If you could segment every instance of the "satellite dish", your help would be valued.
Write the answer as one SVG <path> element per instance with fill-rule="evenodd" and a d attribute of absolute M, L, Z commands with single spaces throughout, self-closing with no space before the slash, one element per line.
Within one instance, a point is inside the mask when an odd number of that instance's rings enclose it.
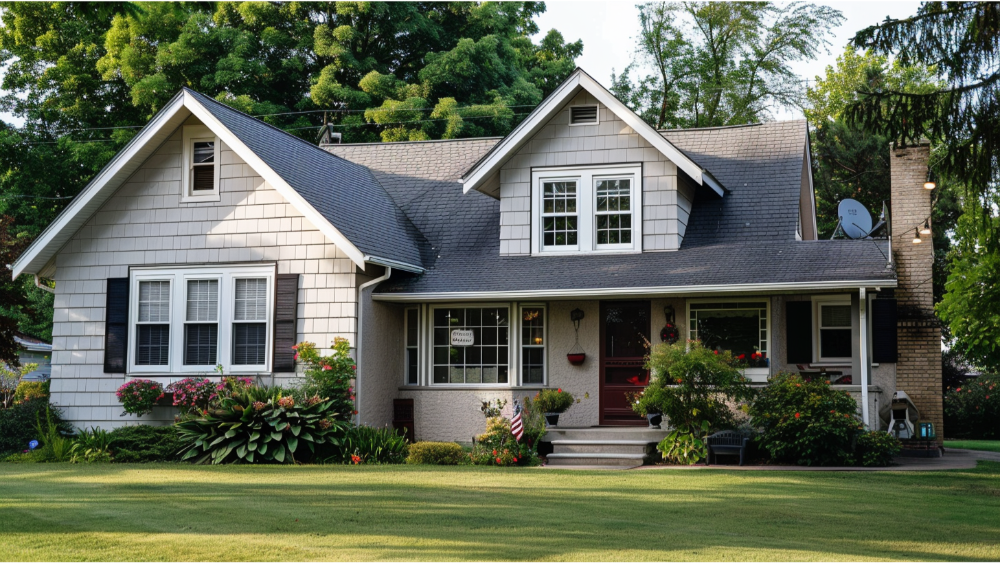
<path fill-rule="evenodd" d="M 851 199 L 843 199 L 838 206 L 838 214 L 841 227 L 845 235 L 851 239 L 855 239 L 867 237 L 872 230 L 872 218 L 868 210 L 858 201 Z"/>

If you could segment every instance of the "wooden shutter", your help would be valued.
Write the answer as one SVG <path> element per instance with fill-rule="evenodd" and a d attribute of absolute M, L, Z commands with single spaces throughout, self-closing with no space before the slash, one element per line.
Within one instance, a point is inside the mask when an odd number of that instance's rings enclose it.
<path fill-rule="evenodd" d="M 872 305 L 872 344 L 873 348 L 872 361 L 876 363 L 897 363 L 898 355 L 897 328 L 897 299 L 878 298 L 871 301 Z"/>
<path fill-rule="evenodd" d="M 275 296 L 276 300 L 273 348 L 273 372 L 293 372 L 295 368 L 294 351 L 291 347 L 297 344 L 297 316 L 298 274 L 279 274 L 276 278 Z"/>
<path fill-rule="evenodd" d="M 813 362 L 813 350 L 812 301 L 787 301 L 786 306 L 786 364 L 801 364 Z"/>
<path fill-rule="evenodd" d="M 104 373 L 126 373 L 127 361 L 128 341 L 129 278 L 112 278 L 107 280 L 106 298 L 104 368 Z"/>

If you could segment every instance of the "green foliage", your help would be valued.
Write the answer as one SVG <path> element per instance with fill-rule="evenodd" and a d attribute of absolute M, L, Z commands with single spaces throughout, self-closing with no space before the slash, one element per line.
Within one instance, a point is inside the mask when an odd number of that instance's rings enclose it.
<path fill-rule="evenodd" d="M 406 461 L 409 446 L 405 436 L 392 428 L 377 428 L 366 426 L 349 426 L 341 439 L 338 454 L 332 457 L 329 461 L 358 464 L 400 464 Z"/>
<path fill-rule="evenodd" d="M 511 431 L 511 420 L 498 416 L 487 419 L 486 433 L 477 437 L 470 458 L 473 464 L 480 465 L 510 466 L 515 465 L 532 465 L 537 463 L 536 446 L 529 446 L 526 440 L 517 441 Z"/>
<path fill-rule="evenodd" d="M 64 432 L 58 416 L 53 417 L 51 409 L 46 408 L 44 423 L 40 412 L 36 412 L 36 434 L 39 438 L 40 445 L 37 449 L 40 457 L 47 461 L 58 462 L 70 462 L 74 454 L 74 440 Z"/>
<path fill-rule="evenodd" d="M 296 345 L 296 358 L 304 367 L 305 380 L 300 391 L 306 396 L 317 396 L 330 403 L 339 420 L 347 420 L 356 413 L 354 392 L 352 381 L 356 375 L 356 363 L 350 355 L 350 345 L 347 339 L 338 336 L 332 344 L 333 354 L 329 356 L 321 356 L 312 342 L 302 342 Z"/>
<path fill-rule="evenodd" d="M 861 466 L 870 467 L 883 467 L 891 465 L 894 457 L 901 451 L 902 445 L 896 437 L 886 432 L 874 430 L 860 433 L 857 438 L 854 455 L 855 462 Z"/>
<path fill-rule="evenodd" d="M 336 435 L 343 426 L 337 420 L 330 401 L 313 397 L 302 403 L 297 403 L 292 396 L 284 396 L 279 388 L 251 387 L 222 400 L 218 408 L 209 410 L 203 417 L 182 421 L 176 425 L 182 444 L 182 460 L 191 459 L 197 463 L 293 463 L 312 459 L 318 445 L 338 442 Z"/>
<path fill-rule="evenodd" d="M 120 386 L 116 392 L 116 396 L 123 407 L 121 415 L 132 414 L 139 416 L 150 414 L 158 401 L 164 397 L 164 389 L 161 383 L 152 380 L 142 379 L 133 379 Z"/>
<path fill-rule="evenodd" d="M 110 434 L 108 449 L 112 454 L 114 463 L 141 463 L 175 461 L 182 446 L 177 430 L 172 426 L 133 425 L 115 428 Z"/>
<path fill-rule="evenodd" d="M 452 442 L 437 442 L 423 441 L 410 444 L 406 464 L 444 465 L 458 465 L 464 462 L 466 458 L 463 448 L 459 444 Z"/>
<path fill-rule="evenodd" d="M 993 440 L 1000 439 L 1000 375 L 985 375 L 968 381 L 957 387 L 946 391 L 944 399 L 945 428 L 949 438 L 960 438 Z"/>
<path fill-rule="evenodd" d="M 727 351 L 718 353 L 705 347 L 699 340 L 672 344 L 662 343 L 652 347 L 647 365 L 651 372 L 650 385 L 634 399 L 633 408 L 639 414 L 662 413 L 675 429 L 687 428 L 686 434 L 697 435 L 705 422 L 709 425 L 705 432 L 736 427 L 736 418 L 730 404 L 750 399 L 753 393 L 740 367 L 740 362 Z"/>
<path fill-rule="evenodd" d="M 521 441 L 527 445 L 531 451 L 537 453 L 539 443 L 547 431 L 546 421 L 544 416 L 545 412 L 538 404 L 529 397 L 525 396 L 521 401 L 522 409 L 522 417 L 523 435 Z"/>
<path fill-rule="evenodd" d="M 38 396 L 41 389 L 35 388 L 38 386 L 29 386 L 22 389 L 21 385 L 28 382 L 21 381 L 24 375 L 37 369 L 37 364 L 32 363 L 17 367 L 13 367 L 0 363 L 0 409 L 5 409 L 13 405 Z M 44 395 L 48 397 L 48 382 L 44 386 Z"/>
<path fill-rule="evenodd" d="M 71 463 L 78 463 L 110 462 L 112 458 L 110 453 L 111 433 L 100 428 L 93 428 L 89 430 L 81 430 L 77 435 L 71 450 L 72 454 Z"/>
<path fill-rule="evenodd" d="M 536 409 L 542 413 L 562 413 L 568 410 L 574 403 L 575 399 L 569 392 L 565 392 L 560 388 L 558 389 L 545 389 L 541 390 L 535 395 L 533 404 Z"/>
<path fill-rule="evenodd" d="M 649 123 L 657 127 L 696 127 L 741 124 L 758 122 L 769 116 L 769 107 L 798 107 L 801 103 L 799 76 L 791 69 L 794 62 L 813 59 L 827 45 L 831 30 L 843 20 L 841 13 L 830 7 L 798 3 L 783 6 L 764 2 L 656 2 L 640 4 L 640 27 L 635 58 L 620 75 L 612 77 L 612 91 Z M 633 79 L 631 75 L 651 69 L 650 74 Z"/>
<path fill-rule="evenodd" d="M 853 461 L 853 442 L 863 427 L 857 417 L 858 405 L 849 393 L 832 389 L 828 381 L 809 381 L 794 373 L 779 373 L 770 380 L 769 385 L 760 391 L 750 406 L 751 425 L 760 430 L 757 442 L 775 461 L 805 465 L 850 465 Z"/>
<path fill-rule="evenodd" d="M 37 381 L 21 381 L 17 386 L 16 390 L 13 397 L 13 402 L 16 404 L 22 403 L 26 401 L 40 399 L 47 400 L 49 396 L 50 381 L 41 382 Z M 27 364 L 22 368 L 22 372 L 27 373 L 36 369 L 38 364 Z"/>
<path fill-rule="evenodd" d="M 42 400 L 34 400 L 25 402 L 7 409 L 0 409 L 0 455 L 23 451 L 28 449 L 28 444 L 32 439 L 42 441 L 43 437 L 38 431 L 38 423 L 43 419 L 52 421 L 58 428 L 62 435 L 71 435 L 72 426 L 61 418 L 61 411 L 54 407 L 49 407 L 48 401 Z"/>
<path fill-rule="evenodd" d="M 699 426 L 691 426 L 683 425 L 677 427 L 657 445 L 657 450 L 661 452 L 663 458 L 674 463 L 686 465 L 692 465 L 708 457 L 707 445 L 704 440 L 708 434 L 710 426 L 708 420 L 703 420 Z"/>
<path fill-rule="evenodd" d="M 20 348 L 14 339 L 19 329 L 20 319 L 25 315 L 33 312 L 23 290 L 23 281 L 12 280 L 12 271 L 8 268 L 3 268 L 0 272 L 0 365 L 16 366 L 20 363 L 18 353 Z M 0 264 L 12 264 L 30 242 L 30 234 L 21 232 L 17 218 L 6 215 L 0 215 Z M 6 213 L 2 204 L 6 198 L 0 197 L 0 213 Z M 2 143 L 3 125 L 0 123 L 0 143 Z M 0 188 L 2 187 L 4 174 L 0 172 Z M 0 189 L 0 195 L 4 192 Z"/>

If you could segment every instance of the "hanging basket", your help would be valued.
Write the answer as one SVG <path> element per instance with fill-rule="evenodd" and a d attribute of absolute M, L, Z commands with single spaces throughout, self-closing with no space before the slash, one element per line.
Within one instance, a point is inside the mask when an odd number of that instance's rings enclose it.
<path fill-rule="evenodd" d="M 583 352 L 579 352 L 577 353 L 571 352 L 567 354 L 567 358 L 570 364 L 576 366 L 582 365 L 585 361 L 587 355 Z"/>

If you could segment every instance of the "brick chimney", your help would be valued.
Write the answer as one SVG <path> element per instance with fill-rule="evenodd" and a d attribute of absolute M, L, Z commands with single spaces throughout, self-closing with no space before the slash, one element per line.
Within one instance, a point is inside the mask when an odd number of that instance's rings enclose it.
<path fill-rule="evenodd" d="M 930 147 L 926 141 L 917 145 L 903 148 L 892 147 L 890 160 L 892 248 L 898 283 L 895 293 L 897 301 L 897 316 L 898 360 L 896 366 L 896 389 L 907 393 L 920 411 L 921 420 L 933 422 L 939 442 L 944 437 L 942 379 L 941 328 L 933 307 L 933 271 L 934 253 L 931 235 L 920 235 L 921 241 L 918 245 L 913 242 L 920 228 L 931 215 L 932 190 L 923 189 L 927 178 Z"/>

